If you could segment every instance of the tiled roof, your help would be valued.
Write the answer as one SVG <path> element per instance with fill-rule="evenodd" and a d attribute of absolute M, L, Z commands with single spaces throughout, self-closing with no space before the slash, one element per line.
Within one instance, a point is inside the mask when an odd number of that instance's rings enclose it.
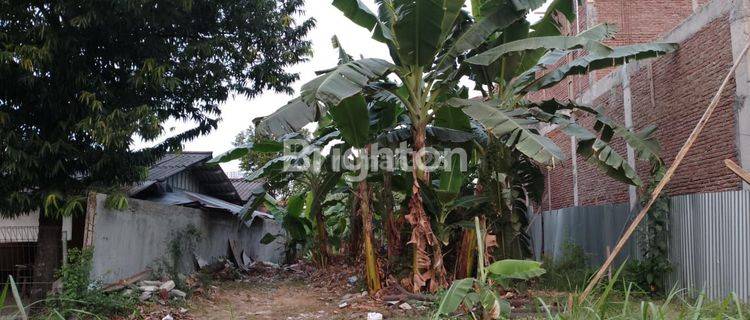
<path fill-rule="evenodd" d="M 212 152 L 181 152 L 183 153 L 172 154 L 168 154 L 151 166 L 149 170 L 149 175 L 147 180 L 156 181 L 161 181 L 194 165 L 199 164 L 212 158 Z"/>
<path fill-rule="evenodd" d="M 248 181 L 243 178 L 232 178 L 231 181 L 240 197 L 243 202 L 248 201 L 252 195 L 253 191 L 262 186 L 266 182 L 262 180 Z"/>

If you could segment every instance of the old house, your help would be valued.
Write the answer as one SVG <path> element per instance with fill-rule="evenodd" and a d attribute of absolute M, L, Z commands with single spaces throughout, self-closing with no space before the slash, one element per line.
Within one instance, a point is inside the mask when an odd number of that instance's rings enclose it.
<path fill-rule="evenodd" d="M 110 282 L 165 263 L 179 265 L 182 272 L 191 272 L 195 267 L 195 260 L 208 261 L 235 253 L 246 260 L 260 260 L 278 262 L 283 258 L 283 244 L 281 238 L 268 245 L 261 245 L 260 240 L 266 233 L 281 234 L 282 230 L 268 214 L 257 211 L 251 214 L 248 222 L 237 217 L 243 206 L 252 196 L 252 191 L 263 184 L 245 182 L 240 179 L 229 179 L 220 166 L 207 164 L 212 157 L 212 152 L 183 152 L 176 154 L 168 154 L 149 168 L 147 179 L 138 183 L 129 190 L 127 208 L 120 210 L 110 208 L 106 203 L 107 195 L 101 194 L 91 195 L 87 204 L 86 216 L 75 219 L 66 219 L 63 232 L 67 237 L 62 250 L 77 243 L 94 249 L 94 262 L 93 277 L 104 282 Z M 22 286 L 31 279 L 38 229 L 37 216 L 33 214 L 15 219 L 0 220 L 0 248 L 3 258 L 0 264 L 0 276 L 14 275 Z M 169 248 L 172 241 L 184 240 L 191 243 L 177 263 L 172 263 Z M 182 239 L 188 233 L 195 239 Z M 230 242 L 236 251 L 229 250 Z"/>
<path fill-rule="evenodd" d="M 168 205 L 176 205 L 197 208 L 201 208 L 238 213 L 244 203 L 233 183 L 219 165 L 205 165 L 212 157 L 212 152 L 184 152 L 177 154 L 168 154 L 149 168 L 148 178 L 131 189 L 128 193 L 131 198 L 150 201 Z"/>

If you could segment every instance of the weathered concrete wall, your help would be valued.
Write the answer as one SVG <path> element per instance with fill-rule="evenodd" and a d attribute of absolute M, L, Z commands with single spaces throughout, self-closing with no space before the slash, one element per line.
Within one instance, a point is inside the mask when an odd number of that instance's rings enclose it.
<path fill-rule="evenodd" d="M 237 240 L 239 255 L 244 250 L 247 255 L 254 260 L 266 261 L 280 263 L 284 256 L 284 244 L 281 236 L 268 245 L 261 244 L 260 240 L 266 233 L 279 234 L 283 232 L 280 226 L 272 220 L 256 219 L 249 228 L 232 215 L 183 207 L 168 206 L 141 200 L 129 199 L 129 208 L 122 211 L 106 209 L 104 203 L 107 196 L 99 194 L 96 200 L 96 208 L 92 222 L 93 229 L 91 243 L 94 248 L 92 277 L 109 283 L 132 275 L 154 266 L 161 261 L 170 261 L 169 243 L 180 233 L 192 227 L 202 235 L 195 248 L 195 253 L 210 262 L 222 256 L 228 256 L 228 240 Z M 181 272 L 186 273 L 194 271 L 193 252 L 184 252 L 180 264 Z"/>

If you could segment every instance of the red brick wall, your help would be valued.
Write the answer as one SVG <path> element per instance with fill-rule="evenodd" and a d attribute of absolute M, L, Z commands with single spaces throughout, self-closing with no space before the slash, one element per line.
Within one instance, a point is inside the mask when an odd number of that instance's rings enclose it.
<path fill-rule="evenodd" d="M 607 41 L 611 45 L 616 46 L 653 41 L 674 28 L 693 12 L 691 0 L 596 0 L 586 5 L 594 5 L 597 23 L 608 22 L 616 24 L 620 30 L 614 39 Z"/>
<path fill-rule="evenodd" d="M 651 64 L 630 75 L 634 127 L 638 130 L 651 123 L 658 126 L 657 136 L 662 146 L 662 157 L 670 164 L 697 122 L 732 64 L 732 58 L 729 20 L 727 16 L 715 20 L 700 31 L 682 43 L 677 52 L 652 60 Z M 737 159 L 735 140 L 734 81 L 724 91 L 720 105 L 667 188 L 667 192 L 671 195 L 737 190 L 741 188 L 741 180 L 723 166 L 723 159 Z M 628 186 L 607 177 L 593 166 L 579 159 L 578 166 L 579 205 L 594 205 L 610 203 L 624 203 L 628 201 Z M 543 206 L 544 210 L 563 208 L 573 206 L 572 164 L 569 160 L 556 166 L 549 174 L 548 195 L 551 195 L 551 209 L 547 197 Z M 594 106 L 604 106 L 609 116 L 623 124 L 623 87 L 619 85 L 595 100 Z M 556 131 L 549 135 L 568 155 L 570 150 L 569 137 Z M 545 91 L 544 98 L 567 98 L 567 91 L 556 87 Z M 649 163 L 638 161 L 638 173 L 644 181 L 648 180 Z M 613 146 L 623 158 L 627 156 L 625 143 L 619 139 L 613 142 Z M 590 129 L 594 121 L 589 117 L 583 117 L 578 121 Z"/>
<path fill-rule="evenodd" d="M 573 192 L 572 188 L 573 182 L 572 165 L 569 160 L 562 163 L 556 163 L 554 167 L 549 167 L 546 173 L 547 179 L 545 183 L 549 185 L 542 204 L 542 210 L 550 210 L 550 203 L 552 208 L 564 208 L 573 206 Z M 549 136 L 562 150 L 568 160 L 571 158 L 570 145 L 570 137 L 558 131 L 553 131 Z"/>
<path fill-rule="evenodd" d="M 579 27 L 582 32 L 587 28 L 586 6 L 593 6 L 594 16 L 588 27 L 607 22 L 617 25 L 619 30 L 613 39 L 604 42 L 612 46 L 619 46 L 653 41 L 670 31 L 692 13 L 692 0 L 597 0 L 588 2 L 579 7 Z M 568 86 L 567 82 L 530 95 L 531 100 L 545 99 L 551 97 L 568 97 Z M 572 77 L 573 83 L 573 94 L 576 96 L 587 89 L 589 84 L 589 75 Z M 616 69 L 615 68 L 594 71 L 594 77 L 597 81 Z M 568 62 L 563 59 L 557 65 Z M 570 31 L 575 33 L 575 29 Z"/>
<path fill-rule="evenodd" d="M 628 186 L 613 179 L 601 173 L 600 169 L 594 165 L 588 163 L 582 158 L 578 158 L 579 205 L 593 205 L 609 203 L 619 203 L 628 202 Z M 623 90 L 622 86 L 617 86 L 604 95 L 597 98 L 593 104 L 598 107 L 604 107 L 608 116 L 619 123 L 624 123 L 623 102 Z M 626 146 L 622 138 L 612 141 L 611 145 L 623 158 L 627 158 Z M 587 128 L 593 128 L 595 120 L 593 116 L 587 116 L 578 118 L 578 123 Z"/>
<path fill-rule="evenodd" d="M 726 16 L 715 20 L 705 28 L 683 43 L 677 52 L 653 62 L 654 94 L 658 115 L 656 124 L 660 128 L 658 137 L 662 145 L 662 156 L 670 164 L 713 97 L 733 62 L 729 24 L 729 18 Z M 696 142 L 675 175 L 667 190 L 672 195 L 731 190 L 741 189 L 741 180 L 724 166 L 723 161 L 728 158 L 737 161 L 735 112 L 734 108 L 735 84 L 733 79 L 724 92 L 719 106 L 700 137 Z M 634 92 L 634 115 L 636 125 L 643 125 L 644 114 L 650 112 L 648 105 L 637 101 L 643 101 L 646 92 Z M 645 69 L 634 76 L 644 78 Z"/>

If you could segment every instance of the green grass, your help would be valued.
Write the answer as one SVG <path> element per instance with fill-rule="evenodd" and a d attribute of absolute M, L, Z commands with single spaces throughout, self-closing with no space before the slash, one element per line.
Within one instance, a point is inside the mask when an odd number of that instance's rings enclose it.
<path fill-rule="evenodd" d="M 537 312 L 521 319 L 573 320 L 604 319 L 643 320 L 687 319 L 691 320 L 710 319 L 750 320 L 750 307 L 740 302 L 733 293 L 721 301 L 710 301 L 700 294 L 696 300 L 689 297 L 693 294 L 675 288 L 660 296 L 651 294 L 644 290 L 637 263 L 625 263 L 614 271 L 611 279 L 605 278 L 589 297 L 583 301 L 579 301 L 580 294 L 596 270 L 587 266 L 587 258 L 581 249 L 572 245 L 566 245 L 565 252 L 562 258 L 555 261 L 545 257 L 543 266 L 548 272 L 530 285 L 533 302 L 530 309 Z M 569 298 L 573 303 L 569 305 Z"/>
<path fill-rule="evenodd" d="M 579 301 L 580 291 L 574 291 L 566 296 L 553 298 L 537 297 L 538 309 L 541 313 L 536 319 L 560 320 L 609 319 L 642 320 L 689 319 L 693 320 L 704 319 L 735 319 L 739 320 L 750 319 L 750 309 L 747 305 L 740 302 L 736 295 L 732 294 L 722 301 L 708 301 L 702 293 L 697 299 L 690 299 L 686 291 L 674 288 L 663 297 L 652 297 L 644 293 L 635 283 L 626 281 L 623 277 L 627 268 L 624 264 L 614 274 L 611 280 L 606 281 L 597 287 L 593 294 L 583 301 Z M 570 306 L 568 299 L 573 299 Z"/>

